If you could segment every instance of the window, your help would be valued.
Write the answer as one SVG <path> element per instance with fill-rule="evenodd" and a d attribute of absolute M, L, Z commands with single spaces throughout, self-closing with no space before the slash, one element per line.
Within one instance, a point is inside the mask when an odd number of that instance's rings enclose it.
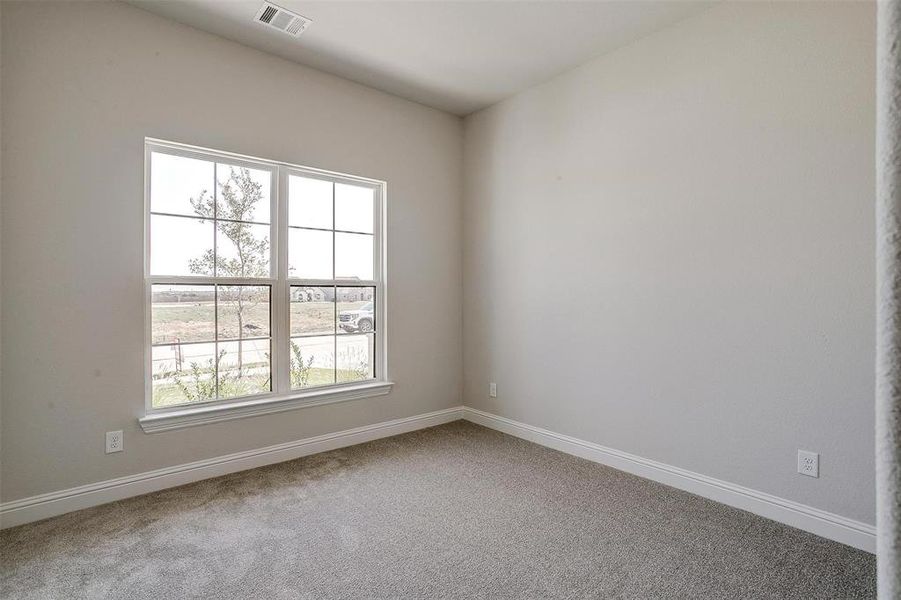
<path fill-rule="evenodd" d="M 147 376 L 146 387 L 148 412 L 226 404 L 230 401 L 304 399 L 304 393 L 321 400 L 322 393 L 385 380 L 383 248 L 382 217 L 384 186 L 382 182 L 150 140 L 146 141 L 146 199 Z"/>

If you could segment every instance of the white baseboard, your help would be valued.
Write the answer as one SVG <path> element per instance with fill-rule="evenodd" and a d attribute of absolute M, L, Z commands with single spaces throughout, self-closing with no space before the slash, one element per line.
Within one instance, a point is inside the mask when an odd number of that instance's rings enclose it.
<path fill-rule="evenodd" d="M 548 447 L 668 485 L 870 552 L 875 552 L 875 526 L 748 488 L 637 456 L 468 407 L 454 407 L 438 411 L 199 461 L 95 483 L 0 504 L 0 528 L 15 526 L 106 503 L 235 472 L 276 463 L 463 419 Z"/>
<path fill-rule="evenodd" d="M 285 461 L 446 423 L 462 419 L 462 406 L 299 440 L 189 463 L 95 483 L 0 504 L 0 528 L 6 528 L 82 509 L 226 474 Z"/>
<path fill-rule="evenodd" d="M 468 407 L 463 407 L 463 418 L 467 420 L 529 441 L 649 479 L 810 532 L 815 534 L 875 554 L 875 526 L 745 487 L 644 458 Z"/>

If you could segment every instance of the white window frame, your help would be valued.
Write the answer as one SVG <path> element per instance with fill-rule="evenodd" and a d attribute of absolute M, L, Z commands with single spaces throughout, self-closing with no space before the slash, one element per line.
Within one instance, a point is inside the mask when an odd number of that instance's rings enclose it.
<path fill-rule="evenodd" d="M 393 384 L 388 377 L 387 342 L 386 247 L 386 182 L 287 163 L 145 137 L 144 204 L 144 296 L 145 338 L 144 342 L 145 414 L 138 419 L 144 431 L 149 433 L 324 404 L 384 395 L 390 392 Z M 157 276 L 150 273 L 151 244 L 150 233 L 150 160 L 153 152 L 162 152 L 170 155 L 216 161 L 271 171 L 270 248 L 270 278 L 228 278 L 209 276 Z M 151 292 L 153 284 L 181 284 L 208 285 L 217 284 L 270 285 L 271 392 L 249 396 L 162 408 L 152 407 L 152 314 Z M 365 281 L 345 279 L 305 279 L 288 277 L 288 183 L 290 174 L 369 188 L 374 190 L 373 245 L 373 279 Z M 290 289 L 292 285 L 342 287 L 371 287 L 375 289 L 374 378 L 361 382 L 339 383 L 294 390 L 290 386 Z M 337 257 L 332 252 L 333 265 Z"/>

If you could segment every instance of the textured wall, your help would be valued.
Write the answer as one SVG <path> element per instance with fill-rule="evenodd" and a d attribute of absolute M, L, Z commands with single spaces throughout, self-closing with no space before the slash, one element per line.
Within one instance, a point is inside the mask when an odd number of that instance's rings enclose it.
<path fill-rule="evenodd" d="M 6 501 L 106 479 L 444 408 L 459 404 L 461 369 L 461 250 L 460 199 L 462 126 L 458 118 L 267 55 L 119 3 L 2 3 L 3 114 L 2 301 L 2 499 Z M 390 396 L 318 407 L 152 435 L 141 433 L 136 420 L 143 410 L 143 136 L 156 137 L 388 180 L 389 370 L 397 385 Z M 123 428 L 126 452 L 105 456 L 103 432 Z"/>
<path fill-rule="evenodd" d="M 877 524 L 878 582 L 880 598 L 901 598 L 901 1 L 892 0 L 880 3 L 878 12 L 877 89 L 877 280 L 878 285 L 876 410 L 877 454 Z"/>
<path fill-rule="evenodd" d="M 871 3 L 725 3 L 465 119 L 464 254 L 464 398 L 467 405 L 797 501 L 869 523 L 874 523 L 874 135 L 875 5 Z M 821 453 L 821 477 L 815 480 L 795 473 L 798 448 Z M 487 398 L 488 381 L 498 382 L 498 399 Z"/>

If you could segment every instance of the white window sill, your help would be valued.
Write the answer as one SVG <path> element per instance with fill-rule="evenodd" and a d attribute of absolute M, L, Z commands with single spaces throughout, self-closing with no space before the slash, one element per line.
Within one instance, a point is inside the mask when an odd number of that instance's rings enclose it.
<path fill-rule="evenodd" d="M 270 397 L 245 400 L 220 402 L 191 407 L 186 407 L 151 412 L 140 418 L 139 422 L 145 433 L 153 433 L 217 422 L 280 412 L 302 408 L 384 395 L 391 391 L 393 383 L 382 381 L 317 390 L 298 392 L 276 398 Z"/>

